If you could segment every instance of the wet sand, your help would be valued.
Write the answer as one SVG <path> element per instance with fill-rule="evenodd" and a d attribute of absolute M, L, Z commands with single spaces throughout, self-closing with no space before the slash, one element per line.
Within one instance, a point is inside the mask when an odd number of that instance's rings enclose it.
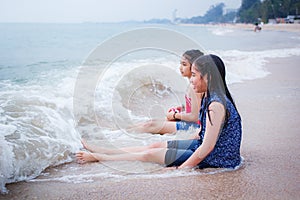
<path fill-rule="evenodd" d="M 0 195 L 0 199 L 125 199 L 231 199 L 299 199 L 300 193 L 300 147 L 299 122 L 300 109 L 299 105 L 300 99 L 300 70 L 299 65 L 300 61 L 299 57 L 282 58 L 270 60 L 266 67 L 271 74 L 264 78 L 233 85 L 230 88 L 243 119 L 243 137 L 241 153 L 245 160 L 244 166 L 236 171 L 213 174 L 206 174 L 184 177 L 153 179 L 126 180 L 117 182 L 110 179 L 97 179 L 93 182 L 87 183 L 43 182 L 22 182 L 7 185 L 9 195 Z"/>

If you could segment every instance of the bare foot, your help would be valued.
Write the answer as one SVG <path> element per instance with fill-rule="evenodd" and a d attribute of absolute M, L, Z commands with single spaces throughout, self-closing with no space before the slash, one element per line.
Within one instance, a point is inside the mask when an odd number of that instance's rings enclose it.
<path fill-rule="evenodd" d="M 89 162 L 96 162 L 99 160 L 95 158 L 92 153 L 84 151 L 80 151 L 77 153 L 76 154 L 77 161 L 81 164 L 83 164 Z"/>

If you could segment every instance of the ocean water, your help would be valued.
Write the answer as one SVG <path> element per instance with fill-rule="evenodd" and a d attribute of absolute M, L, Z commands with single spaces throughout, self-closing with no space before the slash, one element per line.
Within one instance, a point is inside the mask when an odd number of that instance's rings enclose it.
<path fill-rule="evenodd" d="M 135 24 L 131 23 L 111 24 L 84 23 L 82 24 L 0 24 L 0 192 L 6 192 L 5 184 L 21 181 L 44 181 L 89 182 L 96 178 L 109 178 L 116 181 L 132 178 L 148 178 L 182 176 L 200 174 L 192 169 L 189 173 L 163 171 L 162 166 L 150 163 L 132 162 L 110 162 L 82 165 L 74 163 L 74 153 L 83 147 L 80 141 L 82 137 L 95 144 L 117 148 L 129 145 L 145 145 L 158 141 L 187 137 L 193 130 L 172 135 L 153 135 L 146 133 L 137 134 L 124 131 L 127 127 L 151 118 L 163 117 L 168 107 L 183 103 L 183 97 L 188 81 L 180 77 L 179 68 L 180 55 L 189 48 L 198 48 L 207 53 L 218 54 L 224 61 L 227 68 L 227 80 L 230 85 L 267 76 L 269 72 L 263 67 L 271 58 L 300 56 L 300 35 L 296 33 L 269 31 L 255 32 L 228 28 L 166 25 Z M 223 170 L 207 170 L 202 173 L 217 173 Z"/>

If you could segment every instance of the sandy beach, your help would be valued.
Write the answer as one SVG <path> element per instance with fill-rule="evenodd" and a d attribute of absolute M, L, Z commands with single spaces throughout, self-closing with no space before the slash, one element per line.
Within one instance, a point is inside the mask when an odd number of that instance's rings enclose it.
<path fill-rule="evenodd" d="M 264 78 L 231 85 L 230 89 L 235 98 L 243 120 L 243 137 L 241 153 L 245 160 L 244 166 L 237 171 L 186 177 L 151 179 L 126 180 L 117 182 L 110 179 L 97 179 L 93 182 L 87 183 L 46 182 L 23 182 L 6 185 L 10 192 L 6 195 L 0 195 L 0 199 L 125 199 L 240 199 L 298 199 L 300 194 L 300 153 L 299 121 L 298 116 L 300 112 L 299 104 L 300 100 L 300 71 L 299 67 L 300 57 L 271 59 L 266 67 L 271 74 Z"/>
<path fill-rule="evenodd" d="M 241 29 L 245 30 L 254 31 L 254 24 L 249 24 L 237 23 L 231 24 L 228 23 L 224 24 L 179 24 L 182 26 L 196 26 L 215 27 L 228 28 L 237 29 Z M 263 30 L 274 31 L 279 31 L 296 32 L 300 32 L 300 24 L 265 24 L 261 26 L 262 28 L 262 32 Z"/>
<path fill-rule="evenodd" d="M 272 30 L 283 31 L 296 32 L 300 32 L 300 24 L 265 24 L 261 26 L 262 28 L 262 30 L 269 30 L 274 31 Z M 225 25 L 232 28 L 245 29 L 253 31 L 254 29 L 254 25 L 252 24 L 227 24 Z"/>

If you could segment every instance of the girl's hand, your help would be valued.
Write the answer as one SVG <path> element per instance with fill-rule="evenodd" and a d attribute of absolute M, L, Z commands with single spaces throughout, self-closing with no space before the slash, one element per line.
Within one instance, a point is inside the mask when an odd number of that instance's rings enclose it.
<path fill-rule="evenodd" d="M 172 167 L 167 167 L 163 168 L 163 171 L 167 171 L 174 170 L 178 169 L 178 167 L 174 167 L 176 166 Z"/>
<path fill-rule="evenodd" d="M 172 121 L 176 120 L 174 117 L 175 112 L 173 110 L 172 112 L 168 112 L 166 116 L 168 120 L 168 121 Z"/>
<path fill-rule="evenodd" d="M 183 108 L 179 107 L 175 107 L 177 108 L 173 107 L 169 109 L 168 112 L 181 112 L 181 109 Z"/>
<path fill-rule="evenodd" d="M 175 108 L 179 113 L 183 111 L 184 111 L 184 107 L 183 106 L 179 106 Z"/>

